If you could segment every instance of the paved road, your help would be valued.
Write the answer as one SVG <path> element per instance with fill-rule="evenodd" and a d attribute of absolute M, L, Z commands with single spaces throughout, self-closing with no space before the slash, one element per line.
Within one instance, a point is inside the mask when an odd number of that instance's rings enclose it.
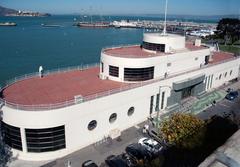
<path fill-rule="evenodd" d="M 57 164 L 53 167 L 64 167 L 68 160 L 72 161 L 71 162 L 71 166 L 74 167 L 80 167 L 82 163 L 83 162 L 90 159 L 94 160 L 99 166 L 103 161 L 104 163 L 105 158 L 110 155 L 116 155 L 121 153 L 125 151 L 126 146 L 130 144 L 138 141 L 143 135 L 141 130 L 142 128 L 141 127 L 145 124 L 140 124 L 140 125 L 130 128 L 122 133 L 121 138 L 113 140 L 107 140 L 102 143 L 94 144 L 87 147 L 69 155 L 63 158 L 57 160 Z"/>
<path fill-rule="evenodd" d="M 83 162 L 90 159 L 94 160 L 99 166 L 103 162 L 107 156 L 114 154 L 120 154 L 125 151 L 126 146 L 132 143 L 137 142 L 140 138 L 144 136 L 142 133 L 142 127 L 146 122 L 141 124 L 133 127 L 123 132 L 119 140 L 106 140 L 101 143 L 94 144 L 66 156 L 62 158 L 56 160 L 55 165 L 51 165 L 54 167 L 63 167 L 67 166 L 67 161 L 71 161 L 71 167 L 80 167 Z M 234 101 L 229 101 L 225 99 L 216 104 L 215 106 L 212 106 L 203 112 L 199 113 L 197 116 L 202 119 L 207 119 L 214 115 L 225 115 L 231 112 L 231 116 L 236 115 L 240 117 L 240 102 L 239 98 Z M 25 166 L 23 167 L 36 167 L 47 163 L 45 162 L 41 162 L 35 163 L 24 161 L 19 160 L 12 163 L 9 167 Z M 236 89 L 240 88 L 240 82 L 237 82 L 229 87 Z"/>

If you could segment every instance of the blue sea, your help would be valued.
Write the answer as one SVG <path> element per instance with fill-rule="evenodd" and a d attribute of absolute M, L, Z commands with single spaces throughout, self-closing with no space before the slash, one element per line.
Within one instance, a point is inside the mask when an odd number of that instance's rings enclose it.
<path fill-rule="evenodd" d="M 86 28 L 80 28 L 72 26 L 74 22 L 74 18 L 81 22 L 83 17 L 70 15 L 61 16 L 41 17 L 0 17 L 0 22 L 17 22 L 17 27 L 6 27 L 0 26 L 0 85 L 2 85 L 8 80 L 20 75 L 33 72 L 37 72 L 40 65 L 42 65 L 45 70 L 88 64 L 99 62 L 101 49 L 104 47 L 116 45 L 141 43 L 143 31 L 142 29 L 126 29 L 104 28 L 100 29 Z M 116 16 L 106 16 L 103 18 L 107 21 L 126 19 L 135 20 L 139 19 L 142 20 L 158 20 L 158 17 Z M 62 27 L 47 28 L 40 25 L 42 24 L 56 24 Z M 93 19 L 94 20 L 100 19 L 96 15 Z"/>

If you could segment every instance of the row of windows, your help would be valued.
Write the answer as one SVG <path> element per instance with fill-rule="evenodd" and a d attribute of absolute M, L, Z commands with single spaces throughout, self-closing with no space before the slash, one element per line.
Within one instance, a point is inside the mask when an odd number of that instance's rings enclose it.
<path fill-rule="evenodd" d="M 90 131 L 96 128 L 97 126 L 97 121 L 95 120 L 93 120 L 89 122 L 88 126 L 88 130 L 90 130 Z M 109 123 L 111 123 L 115 122 L 117 118 L 117 114 L 115 113 L 114 113 L 110 115 L 109 119 Z M 128 116 L 132 116 L 132 115 L 134 112 L 135 108 L 134 107 L 130 107 L 127 114 Z"/>
<path fill-rule="evenodd" d="M 206 90 L 210 89 L 211 87 L 212 89 L 213 78 L 213 74 L 209 76 L 208 76 L 205 78 Z M 231 76 L 233 71 L 231 69 L 228 75 L 228 72 L 223 73 L 218 75 L 216 78 L 216 80 L 221 80 L 223 77 L 223 75 L 225 79 L 227 76 L 227 75 Z"/>
<path fill-rule="evenodd" d="M 40 152 L 53 151 L 64 148 L 66 147 L 65 140 L 65 127 L 63 126 L 58 126 L 58 127 L 42 129 L 25 129 L 26 136 L 27 148 L 28 152 Z M 5 143 L 11 147 L 12 148 L 23 151 L 22 150 L 22 142 L 21 137 L 20 128 L 9 125 L 3 122 L 2 123 L 2 133 Z"/>
<path fill-rule="evenodd" d="M 59 126 L 57 127 L 41 129 L 25 129 L 26 135 L 27 148 L 28 152 L 41 152 L 54 151 L 60 149 L 62 149 L 66 147 L 65 142 L 65 126 Z"/>
<path fill-rule="evenodd" d="M 50 128 L 40 129 L 27 129 L 25 130 L 29 133 L 36 133 L 34 134 L 39 133 L 47 133 L 56 131 L 63 130 L 63 126 L 59 126 L 57 127 Z"/>
<path fill-rule="evenodd" d="M 3 122 L 2 123 L 2 133 L 3 139 L 6 144 L 12 148 L 19 150 L 22 150 L 22 144 L 21 137 L 20 128 L 9 125 Z"/>
<path fill-rule="evenodd" d="M 149 50 L 156 51 L 165 52 L 165 44 L 157 44 L 145 42 L 143 42 L 142 45 L 143 48 Z"/>
<path fill-rule="evenodd" d="M 27 146 L 29 149 L 34 148 L 42 148 L 49 147 L 53 147 L 61 145 L 65 145 L 65 140 L 59 140 L 57 141 L 53 141 L 44 143 L 40 142 L 36 142 L 32 143 L 28 142 L 27 145 Z"/>
<path fill-rule="evenodd" d="M 159 92 L 156 96 L 156 100 L 155 111 L 158 111 L 160 109 L 159 106 L 160 96 Z M 153 102 L 154 104 L 154 96 L 155 95 L 151 96 L 150 101 L 150 114 L 152 114 L 154 105 Z M 164 104 L 165 92 L 162 92 L 161 96 L 161 109 L 165 108 L 164 107 Z"/>
<path fill-rule="evenodd" d="M 64 134 L 64 130 L 61 130 L 49 132 L 44 132 L 38 133 L 40 132 L 33 133 L 31 132 L 29 133 L 26 128 L 26 137 L 29 138 L 50 138 L 56 136 L 58 136 Z"/>
<path fill-rule="evenodd" d="M 119 67 L 109 65 L 109 75 L 111 76 L 118 77 L 119 75 Z"/>
<path fill-rule="evenodd" d="M 154 75 L 154 67 L 149 67 L 147 68 L 124 68 L 124 81 L 143 81 L 153 79 Z"/>
<path fill-rule="evenodd" d="M 228 73 L 226 71 L 224 74 L 225 79 L 226 78 Z M 221 73 L 217 79 L 219 79 L 219 81 L 222 77 L 222 75 Z M 232 69 L 229 74 L 230 77 L 232 74 Z"/>
<path fill-rule="evenodd" d="M 60 140 L 65 136 L 62 135 L 58 135 L 60 136 L 54 136 L 44 137 L 38 138 L 34 137 L 36 138 L 28 137 L 28 141 L 31 142 L 50 142 Z"/>
<path fill-rule="evenodd" d="M 34 153 L 41 152 L 47 152 L 54 151 L 58 150 L 63 149 L 66 147 L 65 144 L 63 145 L 56 145 L 52 147 L 41 148 L 41 147 L 34 148 L 32 147 L 33 148 L 28 148 L 28 151 L 31 152 L 36 152 Z"/>
<path fill-rule="evenodd" d="M 154 67 L 150 67 L 146 68 L 124 68 L 124 80 L 127 81 L 143 81 L 153 79 L 154 75 Z M 109 65 L 109 75 L 115 77 L 119 77 L 119 67 Z M 102 65 L 103 67 L 103 64 Z M 103 70 L 102 71 L 103 73 Z"/>

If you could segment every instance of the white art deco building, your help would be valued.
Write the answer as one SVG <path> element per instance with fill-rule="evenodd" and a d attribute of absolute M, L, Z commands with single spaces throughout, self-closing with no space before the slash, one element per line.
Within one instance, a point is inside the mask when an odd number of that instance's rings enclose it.
<path fill-rule="evenodd" d="M 5 87 L 1 90 L 3 135 L 7 144 L 12 147 L 14 153 L 18 158 L 26 160 L 47 160 L 61 157 L 98 141 L 108 136 L 113 138 L 119 134 L 124 130 L 147 119 L 150 115 L 155 115 L 157 110 L 160 110 L 160 114 L 164 114 L 178 107 L 182 100 L 192 96 L 199 96 L 230 81 L 239 77 L 240 73 L 239 69 L 240 59 L 229 53 L 219 51 L 215 51 L 210 47 L 201 44 L 201 41 L 191 42 L 185 42 L 185 37 L 171 34 L 164 35 L 157 33 L 144 33 L 143 37 L 143 41 L 141 45 L 124 46 L 111 48 L 102 49 L 100 64 L 96 66 L 83 69 L 78 68 L 66 71 L 57 71 L 53 73 L 46 74 L 41 78 L 37 75 L 33 75 L 18 79 Z"/>

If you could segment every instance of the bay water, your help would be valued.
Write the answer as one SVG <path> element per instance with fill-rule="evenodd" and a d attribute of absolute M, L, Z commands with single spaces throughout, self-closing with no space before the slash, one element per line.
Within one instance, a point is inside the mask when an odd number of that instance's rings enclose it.
<path fill-rule="evenodd" d="M 99 62 L 101 50 L 102 48 L 114 45 L 141 44 L 143 31 L 142 29 L 126 29 L 104 28 L 100 28 L 96 29 L 92 28 L 81 28 L 73 26 L 74 20 L 82 21 L 80 16 L 66 15 L 61 16 L 41 17 L 0 17 L 0 22 L 13 22 L 17 23 L 17 27 L 8 27 L 0 26 L 0 85 L 2 85 L 8 80 L 20 75 L 33 72 L 37 72 L 40 65 L 42 65 L 45 70 L 49 70 L 71 66 L 75 66 Z M 132 19 L 130 20 L 138 19 L 138 17 L 131 17 L 116 16 L 112 17 L 105 17 L 105 21 L 119 20 L 124 19 Z M 44 27 L 40 24 L 53 24 L 60 25 L 60 27 Z M 152 20 L 159 20 L 155 16 Z M 149 20 L 149 18 L 140 18 L 143 19 Z M 94 19 L 99 19 L 96 15 Z"/>

